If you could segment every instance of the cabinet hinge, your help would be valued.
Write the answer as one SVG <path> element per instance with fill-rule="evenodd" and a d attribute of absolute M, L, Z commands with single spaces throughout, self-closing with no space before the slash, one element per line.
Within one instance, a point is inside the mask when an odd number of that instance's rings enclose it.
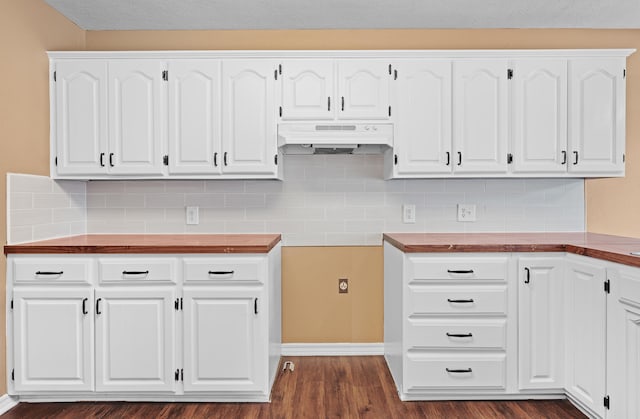
<path fill-rule="evenodd" d="M 514 72 L 513 69 L 508 69 L 507 72 L 507 77 L 510 81 L 513 77 Z"/>
<path fill-rule="evenodd" d="M 169 163 L 169 159 L 168 155 L 164 155 L 163 158 L 163 164 L 166 166 L 168 166 Z"/>
<path fill-rule="evenodd" d="M 388 69 L 389 75 L 392 75 L 392 64 L 389 64 Z"/>
<path fill-rule="evenodd" d="M 176 298 L 174 303 L 174 307 L 177 312 L 179 309 L 179 300 L 180 299 Z"/>
<path fill-rule="evenodd" d="M 163 81 L 168 81 L 168 71 L 166 70 L 165 69 L 162 73 L 162 77 Z"/>
<path fill-rule="evenodd" d="M 277 82 L 278 78 L 278 69 L 275 69 L 274 72 L 274 78 Z"/>
<path fill-rule="evenodd" d="M 14 381 L 15 381 L 15 371 L 16 370 L 12 369 L 11 374 L 11 380 Z"/>
<path fill-rule="evenodd" d="M 605 293 L 610 294 L 610 281 L 608 278 L 604 283 L 604 289 Z"/>
<path fill-rule="evenodd" d="M 604 406 L 606 409 L 610 409 L 610 397 L 608 394 L 606 397 L 605 395 L 603 402 Z"/>
<path fill-rule="evenodd" d="M 180 301 L 180 310 L 183 311 L 183 299 L 181 296 Z"/>
<path fill-rule="evenodd" d="M 57 80 L 57 71 L 54 71 L 53 74 L 53 81 L 56 82 Z"/>
<path fill-rule="evenodd" d="M 391 110 L 391 106 L 389 106 L 388 109 L 388 116 L 391 117 L 391 112 L 392 114 Z"/>
<path fill-rule="evenodd" d="M 282 117 L 283 111 L 282 106 L 280 106 L 279 109 L 279 116 Z"/>
<path fill-rule="evenodd" d="M 176 369 L 176 371 L 174 373 L 174 377 L 175 381 L 179 381 L 180 375 L 180 369 Z"/>
<path fill-rule="evenodd" d="M 394 70 L 394 80 L 397 80 L 398 76 L 398 72 L 395 68 Z"/>
<path fill-rule="evenodd" d="M 398 155 L 396 154 L 394 154 L 394 165 L 397 165 L 398 163 Z"/>
<path fill-rule="evenodd" d="M 276 153 L 274 156 L 274 162 L 277 167 L 278 164 L 278 156 Z"/>
<path fill-rule="evenodd" d="M 507 156 L 507 164 L 512 164 L 513 160 L 513 155 L 512 153 L 508 153 Z"/>
<path fill-rule="evenodd" d="M 281 75 L 282 73 L 282 64 L 279 64 L 278 67 L 278 74 Z"/>

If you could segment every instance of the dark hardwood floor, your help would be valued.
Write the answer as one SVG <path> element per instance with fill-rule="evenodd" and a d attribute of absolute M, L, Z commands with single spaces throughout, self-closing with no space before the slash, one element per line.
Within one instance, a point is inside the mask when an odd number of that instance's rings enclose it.
<path fill-rule="evenodd" d="M 213 418 L 368 418 L 399 419 L 422 418 L 436 419 L 507 418 L 540 418 L 551 419 L 586 418 L 566 400 L 540 401 L 400 402 L 391 377 L 382 356 L 369 357 L 285 357 L 295 363 L 295 371 L 280 373 L 272 390 L 272 403 L 126 403 L 122 402 L 52 403 L 22 403 L 2 416 L 2 418 Z"/>

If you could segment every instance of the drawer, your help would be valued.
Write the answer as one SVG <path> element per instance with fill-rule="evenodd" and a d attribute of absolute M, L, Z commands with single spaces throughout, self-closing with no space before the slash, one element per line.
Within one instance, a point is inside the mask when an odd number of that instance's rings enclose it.
<path fill-rule="evenodd" d="M 405 391 L 428 389 L 448 389 L 452 388 L 461 389 L 467 388 L 472 389 L 504 389 L 506 385 L 506 356 L 502 354 L 480 355 L 433 355 L 409 351 L 404 371 L 405 375 Z"/>
<path fill-rule="evenodd" d="M 190 283 L 216 282 L 243 281 L 264 282 L 268 273 L 267 268 L 267 256 L 240 256 L 236 257 L 220 257 L 198 258 L 183 258 L 184 283 Z"/>
<path fill-rule="evenodd" d="M 508 272 L 508 257 L 457 257 L 437 258 L 414 256 L 408 257 L 409 267 L 409 277 L 411 281 L 418 280 L 440 280 L 447 279 L 470 280 L 506 280 Z"/>
<path fill-rule="evenodd" d="M 92 279 L 92 259 L 88 258 L 58 257 L 41 257 L 33 258 L 30 257 L 26 258 L 14 258 L 12 262 L 13 274 L 13 279 L 15 283 L 53 283 L 57 282 L 61 283 L 65 282 L 80 283 L 91 283 Z"/>
<path fill-rule="evenodd" d="M 507 291 L 506 286 L 472 286 L 461 285 L 457 286 L 435 286 L 409 287 L 407 308 L 409 316 L 436 314 L 456 315 L 471 314 L 506 314 L 507 302 Z"/>
<path fill-rule="evenodd" d="M 102 258 L 98 259 L 98 266 L 100 281 L 102 283 L 129 283 L 136 284 L 149 282 L 156 283 L 176 283 L 177 277 L 177 259 L 166 257 L 160 258 L 152 257 L 136 258 Z"/>
<path fill-rule="evenodd" d="M 439 349 L 462 349 L 466 348 L 473 349 L 506 349 L 506 320 L 502 319 L 488 320 L 463 319 L 455 320 L 409 319 L 406 331 L 406 342 L 408 348 Z"/>

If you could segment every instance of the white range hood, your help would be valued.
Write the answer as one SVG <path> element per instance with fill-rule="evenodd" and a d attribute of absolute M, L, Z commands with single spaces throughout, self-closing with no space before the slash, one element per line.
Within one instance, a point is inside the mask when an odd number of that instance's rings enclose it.
<path fill-rule="evenodd" d="M 278 125 L 278 145 L 282 150 L 284 154 L 349 154 L 353 153 L 364 154 L 377 154 L 382 152 L 388 147 L 393 147 L 393 124 L 349 123 L 283 123 Z"/>

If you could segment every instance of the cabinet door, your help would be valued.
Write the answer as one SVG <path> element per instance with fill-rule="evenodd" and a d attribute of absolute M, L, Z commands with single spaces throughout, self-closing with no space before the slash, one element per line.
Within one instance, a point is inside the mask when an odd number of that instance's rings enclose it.
<path fill-rule="evenodd" d="M 57 174 L 62 175 L 106 174 L 107 128 L 107 65 L 105 61 L 81 60 L 83 61 L 60 61 L 56 63 L 55 102 L 56 142 Z"/>
<path fill-rule="evenodd" d="M 275 62 L 268 60 L 224 60 L 223 65 L 223 79 L 222 98 L 223 125 L 222 130 L 223 173 L 277 174 L 275 158 L 277 151 L 275 84 L 274 72 L 277 67 Z"/>
<path fill-rule="evenodd" d="M 267 324 L 264 320 L 268 309 L 263 304 L 258 291 L 230 291 L 201 288 L 185 288 L 184 295 L 184 392 L 197 391 L 267 391 Z"/>
<path fill-rule="evenodd" d="M 282 120 L 327 119 L 333 118 L 336 105 L 335 101 L 334 68 L 334 60 L 291 60 L 282 62 Z"/>
<path fill-rule="evenodd" d="M 574 59 L 569 62 L 570 92 L 569 113 L 570 117 L 569 134 L 570 152 L 569 171 L 588 174 L 609 173 L 624 173 L 625 133 L 625 82 L 623 75 L 626 60 L 617 58 L 615 59 Z"/>
<path fill-rule="evenodd" d="M 176 60 L 169 63 L 169 95 L 169 172 L 183 174 L 211 174 L 220 173 L 221 164 L 220 145 L 221 116 L 220 105 L 220 60 Z"/>
<path fill-rule="evenodd" d="M 564 258 L 540 257 L 520 257 L 518 262 L 519 270 L 519 323 L 518 327 L 519 343 L 519 389 L 562 389 L 564 385 L 563 363 L 564 349 L 563 307 L 564 265 Z"/>
<path fill-rule="evenodd" d="M 382 120 L 390 118 L 390 85 L 389 63 L 385 61 L 369 60 L 338 60 L 338 119 L 345 119 Z"/>
<path fill-rule="evenodd" d="M 522 59 L 514 62 L 513 94 L 513 173 L 565 173 L 567 169 L 567 60 Z"/>
<path fill-rule="evenodd" d="M 14 334 L 13 341 L 14 345 L 15 391 L 21 393 L 44 391 L 93 391 L 93 340 L 92 291 L 87 288 L 71 288 L 63 289 L 30 287 L 29 289 L 14 289 Z"/>
<path fill-rule="evenodd" d="M 471 60 L 469 61 L 453 61 L 453 105 L 454 171 L 462 173 L 507 173 L 507 131 L 508 127 L 507 88 L 507 60 Z"/>
<path fill-rule="evenodd" d="M 144 289 L 118 288 L 120 289 L 96 290 L 96 391 L 109 392 L 130 391 L 134 392 L 155 391 L 170 392 L 174 390 L 174 291 L 170 289 Z"/>
<path fill-rule="evenodd" d="M 566 389 L 567 393 L 597 414 L 604 418 L 603 399 L 605 395 L 606 299 L 603 287 L 605 276 L 605 268 L 596 265 L 572 260 L 567 262 L 566 313 L 565 333 L 566 351 Z"/>
<path fill-rule="evenodd" d="M 165 118 L 162 114 L 162 80 L 163 64 L 157 60 L 111 60 L 109 66 L 109 173 L 117 174 L 161 175 L 163 171 L 161 148 L 161 125 Z"/>
<path fill-rule="evenodd" d="M 424 61 L 399 62 L 394 68 L 399 72 L 396 87 L 396 114 L 394 150 L 398 157 L 398 162 L 395 168 L 397 175 L 407 175 L 451 172 L 451 63 L 447 61 Z"/>
<path fill-rule="evenodd" d="M 611 400 L 610 409 L 607 413 L 607 418 L 640 418 L 640 352 L 640 269 L 624 269 L 610 274 L 611 290 L 607 307 L 608 312 L 607 319 L 608 323 L 607 332 L 607 392 Z"/>

